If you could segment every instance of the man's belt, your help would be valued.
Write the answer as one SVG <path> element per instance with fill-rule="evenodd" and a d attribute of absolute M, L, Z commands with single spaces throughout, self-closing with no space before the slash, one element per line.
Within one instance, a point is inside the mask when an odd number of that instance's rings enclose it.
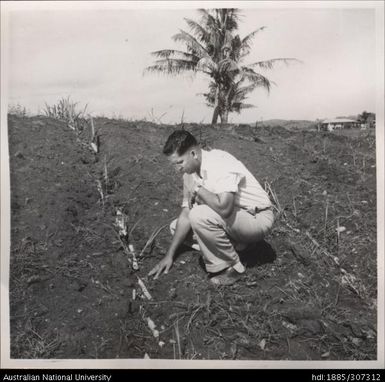
<path fill-rule="evenodd" d="M 255 213 L 264 212 L 262 211 L 268 210 L 272 210 L 273 208 L 273 207 L 271 204 L 270 206 L 263 208 L 261 208 L 255 207 Z"/>
<path fill-rule="evenodd" d="M 257 207 L 251 208 L 253 207 L 246 207 L 242 208 L 244 209 L 248 212 L 254 216 L 259 213 L 268 210 L 272 210 L 273 208 L 273 206 L 271 204 L 270 206 L 262 208 Z"/>

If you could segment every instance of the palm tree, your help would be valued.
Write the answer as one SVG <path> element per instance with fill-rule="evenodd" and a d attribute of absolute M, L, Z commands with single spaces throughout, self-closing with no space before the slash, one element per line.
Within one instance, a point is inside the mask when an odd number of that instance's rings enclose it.
<path fill-rule="evenodd" d="M 243 109 L 255 106 L 245 102 L 248 94 L 258 87 L 263 87 L 269 92 L 272 82 L 267 78 L 254 70 L 257 68 L 272 69 L 276 63 L 281 62 L 287 63 L 292 60 L 298 60 L 291 58 L 277 58 L 265 61 L 260 61 L 245 65 L 244 60 L 249 54 L 251 50 L 251 41 L 265 26 L 257 29 L 242 39 L 234 33 L 238 28 L 240 13 L 239 9 L 230 8 L 226 9 L 199 9 L 200 22 L 185 18 L 191 33 L 181 30 L 171 38 L 176 42 L 181 42 L 186 46 L 186 51 L 167 49 L 151 52 L 157 59 L 154 64 L 146 68 L 144 72 L 159 72 L 171 75 L 177 75 L 184 72 L 201 72 L 210 78 L 208 92 L 203 94 L 206 100 L 207 105 L 214 108 L 212 123 L 217 123 L 219 116 L 222 123 L 227 123 L 229 112 L 235 112 L 240 113 Z"/>

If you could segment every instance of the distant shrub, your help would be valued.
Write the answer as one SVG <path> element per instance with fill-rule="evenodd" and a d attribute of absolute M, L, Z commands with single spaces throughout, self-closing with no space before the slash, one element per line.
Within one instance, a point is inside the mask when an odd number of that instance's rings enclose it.
<path fill-rule="evenodd" d="M 79 129 L 80 122 L 85 119 L 86 114 L 86 110 L 88 105 L 85 106 L 83 110 L 78 110 L 78 103 L 70 100 L 70 97 L 66 98 L 62 98 L 56 105 L 50 106 L 45 102 L 45 108 L 43 111 L 46 116 L 67 122 L 70 127 L 74 129 Z"/>
<path fill-rule="evenodd" d="M 13 115 L 24 118 L 25 117 L 29 114 L 28 113 L 25 107 L 24 107 L 18 103 L 19 104 L 14 105 L 10 104 L 8 107 L 8 114 Z"/>

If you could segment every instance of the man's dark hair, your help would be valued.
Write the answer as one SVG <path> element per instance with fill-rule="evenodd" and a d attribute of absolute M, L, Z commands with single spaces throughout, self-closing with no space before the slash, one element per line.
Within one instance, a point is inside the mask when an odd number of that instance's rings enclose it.
<path fill-rule="evenodd" d="M 184 154 L 190 148 L 197 145 L 197 141 L 192 134 L 185 130 L 176 130 L 169 136 L 163 148 L 163 153 L 167 156 L 177 153 L 179 156 Z"/>

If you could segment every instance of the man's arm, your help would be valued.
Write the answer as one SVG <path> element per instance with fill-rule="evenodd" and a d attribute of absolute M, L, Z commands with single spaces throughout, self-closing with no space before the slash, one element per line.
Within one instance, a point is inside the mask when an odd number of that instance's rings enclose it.
<path fill-rule="evenodd" d="M 202 186 L 198 187 L 195 191 L 195 196 L 199 204 L 206 204 L 216 212 L 223 218 L 228 218 L 232 214 L 234 207 L 234 193 L 230 192 L 226 192 L 217 194 L 211 192 Z"/>
<path fill-rule="evenodd" d="M 189 208 L 183 208 L 179 216 L 177 221 L 176 228 L 173 238 L 167 253 L 163 259 L 150 271 L 148 275 L 150 276 L 155 274 L 154 279 L 157 279 L 159 275 L 163 272 L 167 274 L 173 263 L 173 260 L 176 252 L 179 247 L 184 241 L 191 228 L 189 217 Z"/>

